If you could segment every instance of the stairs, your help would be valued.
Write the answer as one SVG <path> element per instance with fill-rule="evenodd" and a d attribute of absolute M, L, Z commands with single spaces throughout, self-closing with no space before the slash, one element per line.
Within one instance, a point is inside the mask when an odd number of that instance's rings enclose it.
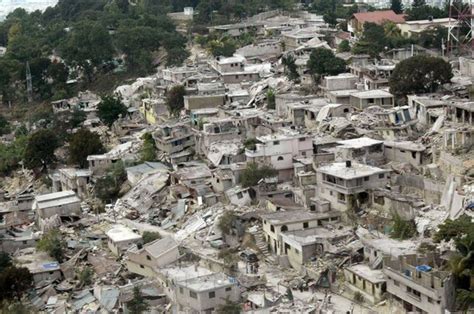
<path fill-rule="evenodd" d="M 255 239 L 256 246 L 257 246 L 264 258 L 268 263 L 275 264 L 276 262 L 275 258 L 272 255 L 268 248 L 267 242 L 266 242 L 262 233 L 262 230 L 260 226 L 253 226 L 249 231 L 249 233 L 253 235 Z"/>

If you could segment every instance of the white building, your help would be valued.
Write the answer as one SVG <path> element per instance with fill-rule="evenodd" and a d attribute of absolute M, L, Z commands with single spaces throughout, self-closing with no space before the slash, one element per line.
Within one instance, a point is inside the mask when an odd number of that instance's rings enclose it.
<path fill-rule="evenodd" d="M 40 195 L 36 196 L 34 201 L 32 207 L 39 219 L 45 219 L 57 215 L 60 217 L 79 217 L 81 214 L 81 210 L 80 206 L 81 200 L 77 197 L 75 192 L 71 190 L 65 191 Z"/>
<path fill-rule="evenodd" d="M 255 150 L 246 149 L 247 162 L 253 162 L 270 165 L 278 171 L 279 180 L 284 181 L 290 179 L 293 175 L 293 158 L 299 157 L 300 158 L 309 157 L 313 156 L 313 149 L 312 136 L 308 134 L 301 134 L 294 132 L 285 132 L 257 137 L 258 142 L 255 146 Z"/>
<path fill-rule="evenodd" d="M 108 237 L 108 247 L 114 254 L 118 256 L 127 250 L 134 244 L 141 244 L 143 240 L 142 239 L 141 235 L 134 232 L 130 229 L 122 225 L 116 225 L 106 232 L 106 236 Z"/>

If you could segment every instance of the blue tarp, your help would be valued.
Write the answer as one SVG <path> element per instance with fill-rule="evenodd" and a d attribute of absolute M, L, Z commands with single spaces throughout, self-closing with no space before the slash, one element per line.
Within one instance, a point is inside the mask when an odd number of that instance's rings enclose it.
<path fill-rule="evenodd" d="M 420 266 L 416 266 L 416 269 L 417 271 L 428 272 L 433 268 L 427 265 L 418 265 Z"/>

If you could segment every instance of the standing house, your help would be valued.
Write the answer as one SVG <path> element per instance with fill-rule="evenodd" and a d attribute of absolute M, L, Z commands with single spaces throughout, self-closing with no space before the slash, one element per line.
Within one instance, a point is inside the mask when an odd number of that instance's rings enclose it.
<path fill-rule="evenodd" d="M 364 300 L 374 304 L 376 304 L 383 300 L 383 295 L 386 290 L 386 281 L 382 270 L 372 269 L 367 264 L 356 264 L 344 268 L 345 286 L 355 293 L 359 293 L 363 296 Z"/>
<path fill-rule="evenodd" d="M 126 253 L 126 264 L 129 271 L 146 277 L 154 277 L 156 273 L 155 268 L 161 268 L 178 260 L 180 256 L 179 248 L 178 244 L 173 237 L 169 236 L 164 238 L 153 241 L 142 246 L 140 244 L 132 246 Z"/>
<path fill-rule="evenodd" d="M 134 244 L 142 244 L 143 240 L 141 236 L 130 229 L 122 225 L 115 225 L 105 233 L 108 239 L 108 246 L 112 253 L 119 256 L 124 252 L 130 248 Z"/>
<path fill-rule="evenodd" d="M 347 161 L 345 162 L 336 162 L 316 169 L 317 173 L 317 192 L 321 198 L 328 200 L 331 204 L 332 209 L 343 211 L 350 210 L 358 211 L 370 204 L 372 190 L 386 185 L 388 181 L 390 170 L 387 170 L 363 164 Z"/>
<path fill-rule="evenodd" d="M 336 162 L 340 162 L 348 160 L 356 161 L 364 164 L 368 164 L 373 165 L 382 164 L 384 160 L 383 149 L 383 141 L 376 140 L 366 137 L 352 139 L 339 141 L 336 143 L 339 145 L 334 148 L 335 160 Z"/>
<path fill-rule="evenodd" d="M 38 219 L 43 220 L 51 217 L 55 215 L 62 217 L 81 217 L 81 201 L 76 195 L 75 191 L 61 191 L 63 192 L 58 192 L 41 195 L 36 196 L 32 206 L 33 211 L 35 211 Z"/>
<path fill-rule="evenodd" d="M 426 148 L 423 144 L 416 143 L 409 141 L 384 141 L 384 154 L 385 158 L 389 161 L 403 162 L 411 164 L 413 167 L 418 168 L 421 166 L 431 162 L 424 154 Z"/>
<path fill-rule="evenodd" d="M 60 266 L 58 262 L 50 257 L 49 255 L 43 252 L 36 251 L 34 248 L 27 248 L 15 253 L 15 259 L 17 262 L 17 267 L 23 267 L 27 268 L 32 275 L 35 284 L 43 284 L 46 282 L 52 282 L 62 277 Z"/>
<path fill-rule="evenodd" d="M 57 175 L 53 175 L 52 181 L 53 187 L 53 191 L 66 191 L 71 190 L 75 192 L 80 198 L 84 198 L 89 195 L 88 186 L 90 182 L 92 175 L 92 171 L 83 169 L 68 168 L 58 169 Z"/>
<path fill-rule="evenodd" d="M 185 161 L 191 157 L 191 150 L 193 150 L 195 145 L 195 139 L 189 122 L 177 122 L 160 125 L 153 135 L 156 146 L 159 150 L 166 153 L 170 158 L 172 162 Z"/>
<path fill-rule="evenodd" d="M 267 242 L 270 249 L 278 255 L 286 254 L 282 239 L 283 232 L 303 230 L 319 226 L 323 226 L 324 223 L 335 222 L 339 220 L 340 214 L 339 212 L 334 212 L 314 213 L 303 210 L 292 210 L 288 211 L 279 211 L 261 215 L 263 223 L 263 230 L 265 239 Z"/>
<path fill-rule="evenodd" d="M 371 106 L 392 107 L 394 106 L 394 96 L 390 93 L 386 91 L 382 90 L 370 90 L 366 91 L 362 91 L 350 94 L 350 105 L 359 110 L 362 110 L 366 108 Z"/>
<path fill-rule="evenodd" d="M 455 296 L 455 288 L 454 279 L 449 271 L 443 271 L 437 266 L 440 261 L 438 256 L 431 254 L 425 257 L 419 257 L 415 254 L 401 256 L 397 259 L 392 259 L 389 257 L 384 258 L 384 262 L 383 271 L 387 279 L 387 291 L 393 299 L 399 302 L 405 311 L 410 312 L 417 312 L 439 314 L 454 310 Z"/>
<path fill-rule="evenodd" d="M 396 24 L 404 23 L 405 19 L 403 14 L 397 14 L 391 10 L 383 10 L 381 11 L 365 12 L 357 13 L 353 14 L 348 24 L 348 30 L 352 38 L 357 38 L 363 31 L 365 23 L 374 23 L 378 25 L 382 25 L 387 22 L 392 22 Z"/>
<path fill-rule="evenodd" d="M 176 283 L 176 290 L 175 294 L 179 312 L 200 313 L 214 313 L 220 305 L 224 305 L 227 300 L 231 302 L 238 302 L 240 298 L 240 291 L 237 285 L 237 281 L 229 277 L 222 273 L 213 273 L 213 274 L 197 277 L 191 279 L 180 281 Z"/>
<path fill-rule="evenodd" d="M 255 162 L 261 164 L 268 164 L 278 171 L 278 176 L 280 181 L 285 181 L 291 179 L 294 173 L 293 166 L 293 157 L 311 157 L 313 154 L 313 148 L 312 137 L 307 134 L 301 134 L 294 132 L 285 132 L 257 137 L 258 142 L 253 150 L 247 148 L 245 152 L 248 162 Z"/>

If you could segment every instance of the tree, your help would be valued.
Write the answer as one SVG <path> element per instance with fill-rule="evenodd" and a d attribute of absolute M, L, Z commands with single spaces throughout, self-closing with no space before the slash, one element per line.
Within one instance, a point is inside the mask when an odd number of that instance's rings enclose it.
<path fill-rule="evenodd" d="M 451 65 L 447 62 L 440 58 L 422 55 L 418 55 L 405 60 L 404 60 L 397 64 L 389 81 L 390 91 L 397 96 L 405 96 L 412 93 L 422 93 L 435 92 L 437 88 L 441 85 L 449 82 L 453 75 Z"/>
<path fill-rule="evenodd" d="M 8 253 L 4 252 L 0 252 L 0 273 L 2 272 L 7 268 L 11 266 L 12 266 L 12 262 L 10 257 Z"/>
<path fill-rule="evenodd" d="M 295 82 L 299 82 L 300 76 L 297 70 L 296 61 L 293 55 L 289 54 L 289 55 L 282 57 L 282 65 L 283 63 L 285 69 L 285 73 L 290 80 Z"/>
<path fill-rule="evenodd" d="M 348 40 L 343 40 L 339 45 L 337 50 L 339 51 L 337 52 L 350 52 L 351 49 L 350 44 Z"/>
<path fill-rule="evenodd" d="M 133 287 L 133 298 L 128 302 L 127 303 L 127 308 L 130 313 L 135 314 L 140 314 L 148 310 L 149 309 L 149 305 L 144 298 L 138 286 Z"/>
<path fill-rule="evenodd" d="M 365 22 L 363 30 L 360 40 L 353 46 L 352 52 L 356 54 L 368 54 L 372 57 L 377 57 L 384 50 L 388 43 L 383 26 L 372 23 Z"/>
<path fill-rule="evenodd" d="M 152 133 L 146 133 L 142 136 L 143 144 L 140 154 L 142 163 L 143 162 L 148 161 L 152 161 L 156 160 L 156 149 L 155 142 L 151 134 Z"/>
<path fill-rule="evenodd" d="M 42 167 L 46 168 L 46 166 L 53 162 L 55 159 L 54 151 L 60 146 L 58 138 L 55 132 L 51 130 L 47 129 L 42 129 L 30 135 L 28 139 L 24 155 L 24 160 L 25 166 L 31 169 Z"/>
<path fill-rule="evenodd" d="M 184 86 L 182 85 L 175 85 L 177 86 L 173 86 L 170 90 L 169 89 L 166 95 L 166 104 L 170 113 L 171 114 L 177 116 L 184 107 L 184 96 L 186 95 L 186 91 Z"/>
<path fill-rule="evenodd" d="M 266 178 L 274 177 L 279 173 L 275 169 L 270 166 L 266 165 L 259 166 L 257 163 L 248 163 L 246 169 L 243 170 L 241 177 L 241 183 L 243 187 L 248 187 L 257 185 L 261 179 Z"/>
<path fill-rule="evenodd" d="M 393 238 L 403 240 L 408 239 L 412 237 L 416 234 L 416 226 L 414 222 L 413 221 L 409 221 L 403 220 L 397 213 L 393 218 L 394 221 L 391 236 Z"/>
<path fill-rule="evenodd" d="M 79 164 L 80 168 L 84 168 L 88 165 L 87 158 L 89 155 L 100 154 L 104 152 L 105 150 L 101 141 L 99 134 L 92 132 L 87 129 L 80 129 L 72 135 L 69 144 L 69 158 L 70 162 L 74 164 Z"/>
<path fill-rule="evenodd" d="M 403 13 L 403 6 L 401 0 L 391 0 L 391 7 L 390 7 L 396 14 L 400 14 Z"/>
<path fill-rule="evenodd" d="M 110 166 L 107 170 L 106 175 L 98 179 L 95 185 L 95 194 L 102 202 L 106 203 L 112 201 L 118 197 L 122 184 L 126 181 L 127 177 L 124 165 L 122 161 L 118 161 Z"/>
<path fill-rule="evenodd" d="M 61 234 L 58 230 L 53 229 L 43 235 L 43 237 L 38 241 L 37 245 L 37 249 L 41 251 L 45 252 L 55 259 L 60 263 L 64 261 L 64 249 L 66 244 Z"/>
<path fill-rule="evenodd" d="M 311 52 L 310 57 L 307 63 L 308 71 L 314 76 L 320 78 L 327 75 L 336 75 L 342 73 L 346 71 L 346 64 L 344 60 L 340 58 L 336 57 L 332 51 L 324 48 L 316 48 Z"/>
<path fill-rule="evenodd" d="M 221 40 L 213 40 L 208 43 L 208 48 L 212 55 L 216 57 L 222 56 L 226 57 L 230 57 L 231 56 L 235 53 L 237 46 L 234 40 L 233 40 L 229 38 L 225 38 Z"/>
<path fill-rule="evenodd" d="M 275 104 L 276 106 L 275 99 L 275 93 L 273 89 L 269 88 L 266 95 L 267 97 L 267 108 L 270 109 L 275 109 Z"/>
<path fill-rule="evenodd" d="M 434 48 L 435 49 L 441 49 L 448 35 L 448 29 L 442 26 L 435 26 L 437 27 L 425 29 L 416 36 L 416 42 L 421 46 L 428 49 Z"/>
<path fill-rule="evenodd" d="M 6 118 L 4 116 L 0 114 L 0 136 L 9 133 L 11 131 L 10 124 Z"/>
<path fill-rule="evenodd" d="M 94 273 L 93 269 L 90 267 L 86 266 L 80 271 L 79 271 L 77 275 L 79 282 L 80 287 L 88 286 L 88 285 L 92 284 L 92 281 Z"/>
<path fill-rule="evenodd" d="M 125 117 L 128 111 L 126 106 L 122 102 L 120 98 L 116 98 L 111 96 L 103 96 L 98 106 L 98 116 L 101 121 L 105 124 L 110 127 L 119 117 Z"/>
<path fill-rule="evenodd" d="M 14 266 L 9 266 L 0 273 L 0 300 L 15 299 L 21 299 L 22 295 L 28 290 L 33 287 L 33 276 L 27 268 L 23 267 L 18 268 Z"/>
<path fill-rule="evenodd" d="M 156 240 L 161 239 L 161 237 L 160 233 L 156 232 L 146 231 L 142 234 L 143 243 L 146 244 L 152 242 Z"/>
<path fill-rule="evenodd" d="M 426 1 L 424 0 L 414 0 L 412 4 L 412 7 L 416 8 L 421 7 L 426 5 Z"/>
<path fill-rule="evenodd" d="M 232 301 L 228 298 L 230 297 L 226 297 L 225 303 L 220 305 L 217 309 L 217 313 L 220 314 L 239 314 L 242 312 L 242 308 L 240 304 Z"/>
<path fill-rule="evenodd" d="M 84 111 L 77 108 L 74 108 L 70 116 L 69 121 L 71 128 L 76 128 L 80 126 L 86 119 L 87 116 L 85 112 Z"/>
<path fill-rule="evenodd" d="M 234 213 L 230 211 L 226 211 L 223 215 L 220 216 L 217 226 L 225 235 L 230 235 L 232 232 L 232 230 L 235 225 L 237 218 L 237 217 Z"/>

